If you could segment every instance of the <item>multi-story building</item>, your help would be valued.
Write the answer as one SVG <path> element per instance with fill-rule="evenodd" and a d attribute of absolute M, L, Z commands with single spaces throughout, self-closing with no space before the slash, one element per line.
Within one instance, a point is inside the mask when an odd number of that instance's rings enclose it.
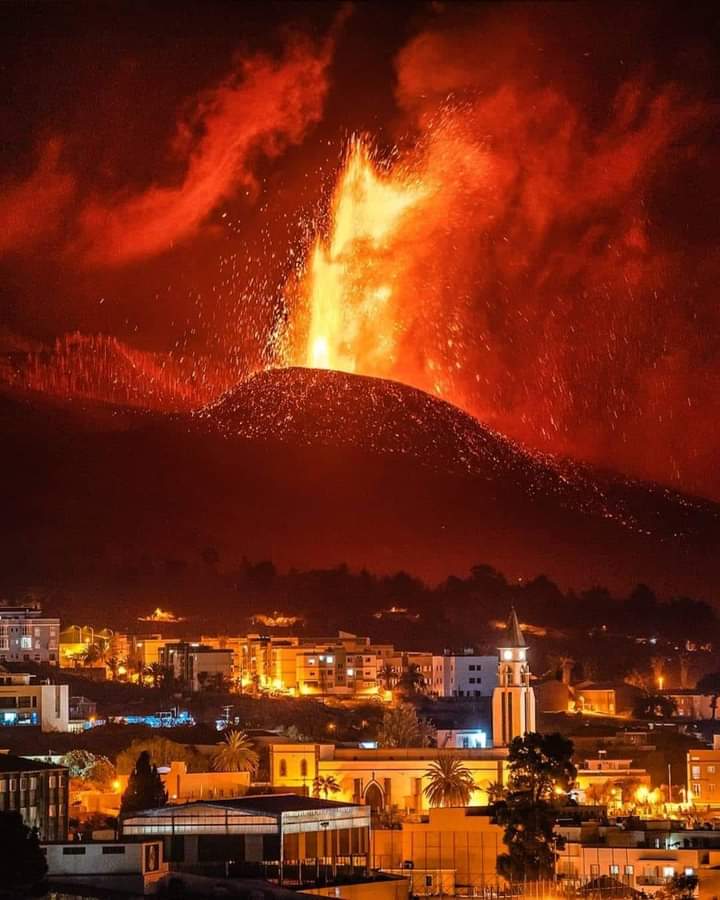
<path fill-rule="evenodd" d="M 558 843 L 557 873 L 561 881 L 573 881 L 582 893 L 603 886 L 618 893 L 622 890 L 634 896 L 636 892 L 652 897 L 657 894 L 667 896 L 672 881 L 677 875 L 698 876 L 700 897 L 710 897 L 718 894 L 720 855 L 720 837 L 714 832 L 685 830 L 673 831 L 670 820 L 648 821 L 633 829 L 587 823 L 582 826 L 560 827 L 558 831 L 563 840 Z"/>
<path fill-rule="evenodd" d="M 599 751 L 598 757 L 582 760 L 577 769 L 576 787 L 581 801 L 588 801 L 592 799 L 593 791 L 596 795 L 596 800 L 599 792 L 609 792 L 609 800 L 614 792 L 620 799 L 623 794 L 623 788 L 628 785 L 635 787 L 644 786 L 649 789 L 651 782 L 651 776 L 645 768 L 635 766 L 631 758 L 608 758 L 606 751 Z"/>
<path fill-rule="evenodd" d="M 174 643 L 173 639 L 168 638 L 164 638 L 159 634 L 150 634 L 146 635 L 128 635 L 128 658 L 134 661 L 134 664 L 140 669 L 145 669 L 160 664 L 160 652 L 168 643 Z"/>
<path fill-rule="evenodd" d="M 44 617 L 38 603 L 18 606 L 0 605 L 0 662 L 33 662 L 57 665 L 59 660 L 59 645 L 60 619 L 53 617 Z"/>
<path fill-rule="evenodd" d="M 697 808 L 714 809 L 720 808 L 720 743 L 715 735 L 714 749 L 702 750 L 690 750 L 687 755 L 687 775 L 688 795 L 685 800 L 693 803 Z"/>
<path fill-rule="evenodd" d="M 111 655 L 111 645 L 114 635 L 110 629 L 97 629 L 92 626 L 85 626 L 69 625 L 59 632 L 59 663 L 62 667 L 71 668 L 76 667 L 83 659 L 91 647 L 95 647 L 105 655 Z"/>
<path fill-rule="evenodd" d="M 676 705 L 676 715 L 683 718 L 695 720 L 710 720 L 718 718 L 720 702 L 716 694 L 709 692 L 703 692 L 696 689 L 672 689 L 661 691 L 662 695 L 673 701 Z"/>
<path fill-rule="evenodd" d="M 452 653 L 448 651 L 442 655 L 433 655 L 432 660 L 432 693 L 439 697 L 487 697 L 491 695 L 498 682 L 497 676 L 498 664 L 496 655 L 478 655 L 471 649 L 467 649 L 462 653 Z"/>
<path fill-rule="evenodd" d="M 497 874 L 497 857 L 506 850 L 503 840 L 503 829 L 492 816 L 477 808 L 456 807 L 452 808 L 434 808 L 421 815 L 409 817 L 396 828 L 375 829 L 373 833 L 372 860 L 373 868 L 392 873 L 403 874 L 411 879 L 411 895 L 422 897 L 481 896 L 484 888 L 489 896 L 493 896 L 498 886 L 505 883 Z"/>
<path fill-rule="evenodd" d="M 223 649 L 210 647 L 199 643 L 176 642 L 164 645 L 159 652 L 159 664 L 165 668 L 172 670 L 175 678 L 194 692 L 209 689 L 221 689 L 231 683 L 233 674 L 233 651 L 228 648 Z"/>
<path fill-rule="evenodd" d="M 39 726 L 43 732 L 67 732 L 69 728 L 69 685 L 38 682 L 32 675 L 23 673 L 0 673 L 0 725 L 22 725 Z"/>
<path fill-rule="evenodd" d="M 68 771 L 65 767 L 0 752 L 0 811 L 14 810 L 19 813 L 27 827 L 37 828 L 40 840 L 45 841 L 67 840 L 68 826 Z"/>
<path fill-rule="evenodd" d="M 271 649 L 272 661 L 270 685 L 273 689 L 300 695 L 369 696 L 378 694 L 378 658 L 371 646 L 361 643 L 332 639 L 326 642 L 307 642 L 297 645 L 274 644 Z"/>

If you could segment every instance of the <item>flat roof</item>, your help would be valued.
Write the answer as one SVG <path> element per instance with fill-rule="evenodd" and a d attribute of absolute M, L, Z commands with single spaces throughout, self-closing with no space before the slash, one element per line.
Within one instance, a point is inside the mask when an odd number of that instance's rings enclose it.
<path fill-rule="evenodd" d="M 306 810 L 327 809 L 354 806 L 358 804 L 334 801 L 311 797 L 304 797 L 297 794 L 287 793 L 289 794 L 251 795 L 236 799 L 201 801 L 208 805 L 260 813 L 273 814 Z"/>
<path fill-rule="evenodd" d="M 0 753 L 0 773 L 8 773 L 28 771 L 53 770 L 60 770 L 67 771 L 66 767 L 58 764 L 47 763 L 7 753 Z"/>

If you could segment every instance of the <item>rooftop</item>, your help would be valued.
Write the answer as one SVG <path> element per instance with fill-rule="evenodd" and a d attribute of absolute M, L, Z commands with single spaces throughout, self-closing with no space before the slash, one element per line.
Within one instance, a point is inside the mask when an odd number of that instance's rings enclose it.
<path fill-rule="evenodd" d="M 65 767 L 58 765 L 46 763 L 7 753 L 0 752 L 0 773 L 29 772 L 34 772 L 44 770 L 53 770 L 64 769 Z"/>

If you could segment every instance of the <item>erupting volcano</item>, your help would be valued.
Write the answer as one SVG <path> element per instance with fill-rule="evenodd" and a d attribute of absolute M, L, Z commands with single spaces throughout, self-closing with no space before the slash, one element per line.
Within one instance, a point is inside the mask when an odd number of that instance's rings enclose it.
<path fill-rule="evenodd" d="M 384 177 L 377 169 L 365 144 L 356 139 L 351 145 L 332 200 L 330 234 L 327 240 L 317 239 L 312 249 L 306 275 L 301 285 L 302 303 L 299 313 L 308 319 L 306 327 L 300 326 L 301 344 L 299 361 L 311 367 L 382 376 L 393 374 L 398 363 L 398 336 L 403 326 L 397 307 L 395 276 L 385 257 L 400 224 L 429 192 L 429 187 L 410 177 Z"/>

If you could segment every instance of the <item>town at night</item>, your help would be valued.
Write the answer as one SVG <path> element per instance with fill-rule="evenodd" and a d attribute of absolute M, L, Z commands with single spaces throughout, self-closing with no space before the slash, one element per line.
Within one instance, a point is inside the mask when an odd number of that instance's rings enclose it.
<path fill-rule="evenodd" d="M 2 443 L 0 574 L 0 897 L 54 900 L 133 900 L 138 897 L 379 900 L 717 900 L 720 895 L 720 96 L 720 9 L 713 4 L 654 3 L 269 0 L 5 0 L 0 15 L 0 416 Z"/>

